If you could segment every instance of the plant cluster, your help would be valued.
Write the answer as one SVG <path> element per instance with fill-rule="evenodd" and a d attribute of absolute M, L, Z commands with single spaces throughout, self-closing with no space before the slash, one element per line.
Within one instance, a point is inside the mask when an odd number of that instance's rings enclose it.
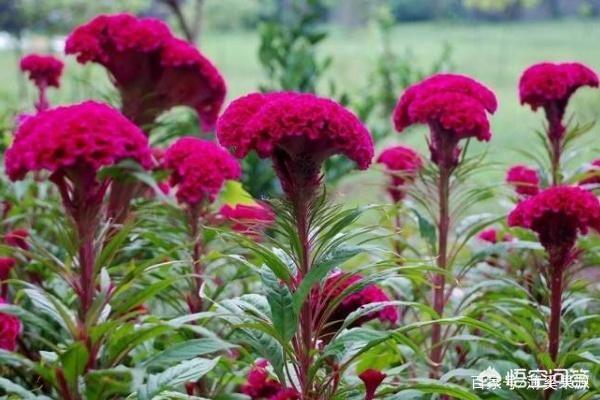
<path fill-rule="evenodd" d="M 580 87 L 599 87 L 597 72 L 581 64 L 539 64 L 526 69 L 519 84 L 521 102 L 546 113 L 538 150 L 520 149 L 536 167 L 519 164 L 507 169 L 505 191 L 481 184 L 476 175 L 490 168 L 483 154 L 470 154 L 468 142 L 492 140 L 490 119 L 499 107 L 493 90 L 465 74 L 436 73 L 407 87 L 388 116 L 399 133 L 419 124 L 428 126 L 429 157 L 401 144 L 376 152 L 373 135 L 357 114 L 333 99 L 293 90 L 251 93 L 230 102 L 224 110 L 225 82 L 217 68 L 192 45 L 174 36 L 163 22 L 122 14 L 99 16 L 74 30 L 67 41 L 66 53 L 104 66 L 121 96 L 120 109 L 95 101 L 51 108 L 43 93 L 50 86 L 59 87 L 61 61 L 31 55 L 21 64 L 41 93 L 34 114 L 19 117 L 3 161 L 9 181 L 2 180 L 2 237 L 0 269 L 0 394 L 12 399 L 248 399 L 252 400 L 399 399 L 588 399 L 600 393 L 594 378 L 600 370 L 598 295 L 589 271 L 600 262 L 599 160 L 579 166 L 591 126 L 577 124 L 567 114 L 569 100 Z M 379 169 L 387 181 L 380 189 L 392 204 L 351 207 L 330 193 L 326 164 L 333 159 L 344 159 L 359 170 Z M 492 365 L 504 375 L 511 370 L 550 370 L 550 384 L 541 391 L 523 385 L 474 391 L 470 379 Z M 191 108 L 211 136 L 180 135 L 165 146 L 153 146 L 162 114 L 181 104 Z M 258 201 L 244 190 L 242 160 L 251 155 L 265 161 L 281 187 L 281 195 Z M 587 384 L 561 388 L 553 373 L 571 369 L 588 372 Z M 505 210 L 476 215 L 482 204 L 505 195 Z"/>

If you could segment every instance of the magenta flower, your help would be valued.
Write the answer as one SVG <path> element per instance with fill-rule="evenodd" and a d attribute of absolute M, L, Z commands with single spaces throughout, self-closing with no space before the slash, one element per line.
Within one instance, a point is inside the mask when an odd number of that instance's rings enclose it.
<path fill-rule="evenodd" d="M 48 87 L 54 87 L 58 88 L 60 85 L 60 79 L 64 66 L 62 61 L 52 56 L 47 56 L 35 54 L 31 54 L 22 58 L 20 62 L 20 67 L 23 72 L 27 73 L 29 78 L 37 86 L 39 93 L 39 97 L 36 105 L 37 111 L 43 111 L 49 107 L 48 101 L 46 97 L 46 91 Z"/>
<path fill-rule="evenodd" d="M 239 178 L 241 171 L 240 164 L 225 149 L 212 142 L 192 137 L 182 137 L 168 148 L 164 155 L 163 164 L 165 168 L 171 170 L 170 185 L 177 188 L 176 196 L 179 202 L 184 203 L 192 207 L 202 202 L 213 202 L 226 180 Z"/>
<path fill-rule="evenodd" d="M 429 144 L 431 152 L 432 161 L 440 166 L 453 167 L 457 165 L 460 152 L 458 142 L 462 139 L 473 137 L 481 141 L 488 141 L 491 137 L 488 115 L 495 112 L 497 108 L 497 102 L 494 94 L 489 89 L 467 76 L 451 74 L 439 74 L 430 77 L 408 88 L 401 97 L 394 111 L 393 119 L 396 130 L 401 132 L 409 126 L 420 123 L 429 125 L 431 132 L 431 138 Z"/>
<path fill-rule="evenodd" d="M 17 344 L 17 339 L 21 331 L 22 327 L 21 322 L 18 317 L 13 315 L 0 312 L 0 349 L 11 351 L 15 351 Z M 6 301 L 0 297 L 0 304 L 6 304 Z"/>
<path fill-rule="evenodd" d="M 357 291 L 346 295 L 339 305 L 327 315 L 323 331 L 321 333 L 324 339 L 330 339 L 330 335 L 336 331 L 342 324 L 346 317 L 363 306 L 373 303 L 391 301 L 390 297 L 378 286 L 374 284 L 370 284 Z M 354 274 L 336 271 L 326 279 L 320 292 L 319 300 L 320 306 L 325 307 L 352 286 L 360 283 L 363 278 L 360 274 Z M 399 316 L 398 310 L 393 306 L 386 306 L 383 308 L 366 315 L 353 322 L 352 326 L 359 326 L 369 321 L 377 319 L 383 323 L 393 324 L 397 323 Z"/>
<path fill-rule="evenodd" d="M 376 391 L 387 375 L 377 370 L 371 369 L 367 369 L 358 376 L 363 382 L 365 386 L 365 400 L 374 400 Z"/>
<path fill-rule="evenodd" d="M 600 201 L 595 195 L 579 187 L 561 186 L 556 186 L 545 190 L 534 196 L 521 201 L 508 216 L 508 222 L 510 226 L 518 226 L 535 231 L 547 253 L 549 262 L 548 270 L 549 284 L 551 296 L 550 303 L 551 312 L 548 330 L 549 343 L 548 350 L 552 360 L 556 361 L 558 356 L 560 336 L 560 325 L 564 274 L 576 256 L 574 248 L 578 233 L 586 234 L 590 228 L 600 231 Z"/>
<path fill-rule="evenodd" d="M 296 390 L 292 388 L 282 388 L 273 396 L 268 400 L 299 400 L 301 399 L 300 395 L 297 390 Z"/>
<path fill-rule="evenodd" d="M 283 385 L 271 377 L 268 370 L 269 362 L 263 359 L 258 359 L 250 370 L 247 377 L 246 382 L 242 387 L 242 393 L 248 395 L 254 400 L 272 399 L 283 389 Z"/>
<path fill-rule="evenodd" d="M 275 221 L 275 214 L 268 205 L 260 203 L 251 205 L 239 204 L 234 207 L 229 205 L 225 205 L 220 209 L 219 214 L 228 221 L 232 223 L 231 227 L 234 231 L 250 235 L 251 237 L 258 238 L 265 229 Z"/>
<path fill-rule="evenodd" d="M 596 72 L 581 63 L 550 63 L 546 62 L 533 65 L 524 71 L 519 83 L 519 92 L 521 104 L 528 104 L 534 111 L 541 107 L 545 112 L 550 125 L 549 136 L 553 138 L 561 138 L 565 129 L 562 123 L 563 117 L 571 95 L 582 86 L 598 87 L 599 81 Z"/>
<path fill-rule="evenodd" d="M 114 165 L 127 158 L 136 161 L 145 169 L 152 167 L 152 160 L 147 138 L 140 129 L 114 109 L 104 104 L 93 102 L 85 102 L 79 104 L 47 110 L 25 120 L 18 128 L 11 146 L 5 154 L 5 165 L 7 173 L 12 181 L 23 179 L 28 171 L 51 171 L 50 179 L 58 186 L 65 208 L 75 223 L 80 244 L 80 282 L 71 282 L 81 301 L 81 317 L 84 318 L 92 303 L 95 291 L 94 272 L 95 253 L 94 236 L 101 218 L 105 193 L 112 183 L 111 179 L 99 179 L 98 172 L 101 168 Z"/>
<path fill-rule="evenodd" d="M 29 250 L 29 246 L 27 242 L 29 236 L 29 232 L 25 229 L 16 229 L 9 232 L 4 236 L 4 240 L 7 245 L 14 247 L 18 247 L 24 250 Z"/>
<path fill-rule="evenodd" d="M 579 182 L 580 185 L 599 185 L 600 183 L 600 159 L 595 159 L 591 164 L 587 171 L 591 176 L 588 177 L 584 179 Z"/>
<path fill-rule="evenodd" d="M 35 54 L 31 54 L 22 58 L 20 62 L 20 67 L 22 71 L 28 73 L 29 77 L 39 88 L 54 87 L 60 87 L 60 79 L 64 66 L 62 61 L 52 56 L 47 56 Z"/>
<path fill-rule="evenodd" d="M 217 133 L 220 143 L 229 148 L 238 157 L 244 157 L 251 151 L 256 151 L 261 158 L 271 157 L 284 190 L 288 194 L 300 190 L 309 192 L 319 185 L 321 165 L 329 157 L 335 154 L 342 154 L 356 162 L 360 169 L 365 169 L 370 165 L 373 154 L 373 141 L 368 131 L 356 116 L 336 102 L 310 94 L 286 92 L 264 94 L 254 93 L 238 99 L 231 103 L 220 118 L 217 125 Z"/>
<path fill-rule="evenodd" d="M 414 150 L 408 147 L 402 146 L 395 146 L 386 149 L 381 153 L 377 161 L 385 166 L 387 172 L 391 179 L 388 191 L 394 202 L 399 202 L 406 196 L 405 185 L 412 183 L 416 177 L 419 171 L 423 166 L 423 162 L 421 156 Z"/>
<path fill-rule="evenodd" d="M 6 280 L 10 276 L 10 272 L 15 265 L 16 263 L 15 259 L 14 259 L 10 257 L 0 257 L 0 281 Z"/>
<path fill-rule="evenodd" d="M 539 190 L 540 179 L 537 170 L 528 167 L 523 165 L 515 165 L 508 170 L 506 176 L 506 182 L 513 186 L 517 194 L 525 196 L 529 196 L 537 194 Z"/>
<path fill-rule="evenodd" d="M 505 242 L 511 241 L 512 239 L 511 235 L 501 233 L 496 228 L 490 228 L 480 232 L 476 237 L 480 240 L 491 244 L 495 244 L 500 241 Z"/>
<path fill-rule="evenodd" d="M 590 192 L 577 187 L 563 186 L 557 186 L 542 191 L 534 196 L 521 201 L 509 215 L 508 222 L 510 226 L 517 226 L 533 230 L 538 234 L 541 244 L 548 250 L 559 248 L 565 248 L 570 249 L 574 244 L 577 237 L 577 233 L 586 234 L 590 228 L 600 230 L 600 203 L 597 197 Z"/>
<path fill-rule="evenodd" d="M 121 95 L 123 113 L 139 125 L 144 126 L 151 124 L 158 115 L 174 106 L 185 105 L 195 109 L 205 130 L 212 130 L 227 92 L 225 82 L 216 67 L 194 47 L 190 44 L 173 36 L 168 27 L 162 21 L 150 18 L 140 18 L 127 14 L 116 15 L 101 15 L 76 28 L 68 37 L 65 50 L 67 54 L 75 54 L 80 63 L 93 62 L 101 64 L 109 71 L 114 83 Z"/>

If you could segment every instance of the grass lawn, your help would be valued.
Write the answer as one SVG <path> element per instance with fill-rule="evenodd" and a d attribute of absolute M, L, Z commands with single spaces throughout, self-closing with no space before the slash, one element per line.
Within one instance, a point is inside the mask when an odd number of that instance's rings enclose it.
<path fill-rule="evenodd" d="M 489 148 L 491 159 L 507 162 L 519 161 L 518 156 L 509 149 L 518 146 L 527 146 L 533 141 L 532 129 L 540 127 L 542 115 L 533 113 L 518 103 L 517 84 L 521 71 L 530 64 L 545 60 L 579 60 L 600 71 L 600 21 L 570 21 L 509 24 L 482 24 L 426 23 L 399 25 L 394 32 L 394 46 L 397 52 L 412 51 L 416 63 L 427 67 L 439 55 L 445 41 L 453 48 L 452 59 L 455 71 L 471 75 L 487 84 L 497 93 L 500 103 L 499 110 L 492 120 L 494 135 Z M 257 58 L 258 37 L 254 32 L 208 33 L 202 39 L 202 49 L 219 67 L 229 83 L 229 100 L 254 89 L 264 79 Z M 355 93 L 365 87 L 366 77 L 381 48 L 377 32 L 372 29 L 349 31 L 335 29 L 322 48 L 323 55 L 333 54 L 334 60 L 330 74 L 337 84 Z M 51 93 L 55 102 L 67 102 L 91 96 L 100 96 L 108 93 L 105 74 L 98 69 L 83 67 L 70 60 L 67 69 L 67 79 L 60 92 Z M 13 53 L 0 54 L 0 100 L 6 107 L 13 108 L 18 104 L 14 100 L 17 89 L 16 68 Z M 579 120 L 586 121 L 596 119 L 600 112 L 600 91 L 583 90 L 576 96 L 574 104 Z M 423 148 L 423 141 L 421 133 L 394 137 L 394 141 L 405 141 Z M 94 89 L 72 83 L 80 80 L 89 81 Z"/>

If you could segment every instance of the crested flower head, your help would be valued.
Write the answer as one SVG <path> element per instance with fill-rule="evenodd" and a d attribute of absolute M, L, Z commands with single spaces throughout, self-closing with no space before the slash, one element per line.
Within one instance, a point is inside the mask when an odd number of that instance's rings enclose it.
<path fill-rule="evenodd" d="M 63 62 L 55 57 L 35 54 L 31 54 L 22 58 L 20 62 L 20 69 L 24 72 L 28 73 L 29 79 L 35 83 L 35 85 L 41 88 L 50 87 L 59 87 L 60 83 L 60 79 L 64 66 Z"/>
<path fill-rule="evenodd" d="M 540 181 L 538 173 L 535 169 L 522 165 L 515 165 L 508 170 L 506 176 L 506 182 L 514 187 L 515 191 L 520 195 L 529 196 L 537 194 L 540 189 L 539 187 Z"/>
<path fill-rule="evenodd" d="M 88 171 L 93 175 L 102 167 L 111 166 L 125 159 L 133 159 L 145 168 L 151 167 L 152 161 L 147 139 L 139 129 L 116 110 L 104 104 L 89 101 L 75 105 L 60 107 L 45 111 L 27 119 L 18 127 L 13 143 L 6 153 L 5 164 L 7 173 L 12 181 L 23 179 L 27 172 L 46 170 L 56 174 L 61 174 L 70 170 L 75 172 Z"/>
<path fill-rule="evenodd" d="M 14 259 L 10 257 L 0 257 L 0 281 L 3 281 L 9 278 L 10 272 L 14 267 L 16 263 L 15 259 Z"/>
<path fill-rule="evenodd" d="M 236 156 L 242 158 L 253 150 L 262 158 L 271 157 L 286 193 L 292 185 L 310 187 L 318 183 L 321 165 L 327 158 L 335 154 L 342 154 L 354 161 L 360 169 L 365 169 L 370 165 L 373 154 L 373 141 L 367 129 L 356 116 L 336 102 L 310 94 L 289 92 L 263 94 L 255 93 L 239 98 L 230 104 L 218 121 L 217 132 L 220 143 L 231 149 Z"/>
<path fill-rule="evenodd" d="M 14 247 L 18 247 L 24 250 L 29 250 L 29 246 L 27 240 L 29 236 L 29 232 L 25 229 L 16 229 L 9 232 L 4 236 L 4 240 L 7 245 Z"/>
<path fill-rule="evenodd" d="M 413 182 L 420 169 L 424 166 L 420 155 L 414 150 L 408 147 L 402 146 L 396 146 L 385 149 L 380 155 L 377 162 L 383 164 L 391 178 L 391 183 L 388 190 L 393 200 L 397 202 L 403 199 L 405 195 L 403 188 L 407 183 Z"/>
<path fill-rule="evenodd" d="M 371 400 L 375 398 L 375 393 L 380 384 L 381 384 L 387 375 L 377 370 L 372 369 L 368 369 L 359 374 L 359 377 L 363 382 L 365 386 L 365 400 Z"/>
<path fill-rule="evenodd" d="M 565 131 L 562 121 L 569 99 L 574 92 L 583 86 L 596 87 L 600 86 L 597 73 L 585 65 L 578 63 L 552 63 L 546 62 L 533 65 L 524 71 L 519 83 L 519 92 L 521 104 L 528 104 L 534 111 L 541 107 L 544 108 L 549 124 L 549 129 L 548 133 L 551 139 L 561 139 Z"/>
<path fill-rule="evenodd" d="M 600 185 L 600 158 L 593 161 L 587 170 L 588 176 L 579 182 L 579 184 L 584 185 Z"/>
<path fill-rule="evenodd" d="M 219 214 L 228 221 L 232 222 L 232 228 L 234 231 L 247 234 L 251 236 L 256 236 L 268 226 L 275 221 L 275 215 L 271 208 L 268 205 L 260 203 L 254 204 L 239 204 L 232 206 L 227 204 L 221 207 Z"/>
<path fill-rule="evenodd" d="M 552 63 L 546 62 L 533 65 L 526 69 L 520 78 L 519 87 L 520 100 L 522 104 L 528 104 L 534 111 L 541 107 L 545 107 L 553 103 L 561 103 L 564 107 L 573 93 L 583 86 L 598 87 L 599 83 L 598 76 L 591 68 L 579 63 Z"/>
<path fill-rule="evenodd" d="M 17 343 L 17 339 L 21 331 L 22 327 L 19 318 L 13 315 L 5 313 L 0 312 L 0 349 L 11 351 L 15 351 Z M 6 304 L 6 301 L 0 297 L 0 304 Z"/>
<path fill-rule="evenodd" d="M 240 164 L 223 148 L 213 142 L 192 137 L 184 137 L 179 139 L 168 148 L 164 155 L 163 164 L 165 168 L 171 170 L 170 185 L 177 186 L 176 196 L 179 202 L 193 206 L 203 201 L 213 202 L 226 180 L 237 179 L 241 173 Z"/>
<path fill-rule="evenodd" d="M 139 18 L 129 14 L 117 14 L 115 15 L 101 15 L 76 28 L 68 37 L 65 50 L 67 54 L 75 54 L 79 63 L 94 62 L 103 65 L 109 72 L 121 94 L 124 114 L 140 125 L 150 124 L 162 112 L 179 105 L 189 106 L 196 110 L 204 129 L 212 129 L 225 97 L 226 91 L 225 82 L 216 67 L 192 45 L 173 36 L 168 27 L 162 21 L 151 18 Z"/>
<path fill-rule="evenodd" d="M 535 231 L 538 235 L 541 243 L 546 249 L 561 248 L 572 248 L 577 237 L 577 233 L 586 234 L 590 228 L 600 231 L 600 202 L 594 194 L 578 187 L 564 186 L 556 186 L 542 191 L 536 195 L 521 201 L 509 215 L 508 220 L 509 226 L 517 226 Z"/>
<path fill-rule="evenodd" d="M 401 97 L 394 111 L 393 119 L 396 130 L 400 132 L 414 124 L 428 124 L 432 133 L 430 148 L 432 155 L 432 161 L 439 165 L 453 166 L 457 164 L 460 151 L 457 146 L 459 140 L 474 137 L 481 141 L 488 141 L 491 137 L 488 115 L 495 112 L 497 108 L 496 98 L 492 91 L 473 79 L 466 76 L 453 74 L 437 74 L 409 87 Z"/>

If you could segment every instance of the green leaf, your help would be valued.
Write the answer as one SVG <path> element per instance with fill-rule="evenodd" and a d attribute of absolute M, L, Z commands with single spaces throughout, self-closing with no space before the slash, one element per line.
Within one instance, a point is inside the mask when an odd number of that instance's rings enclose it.
<path fill-rule="evenodd" d="M 451 396 L 456 399 L 469 400 L 481 400 L 481 398 L 465 388 L 458 385 L 446 382 L 440 382 L 430 379 L 423 379 L 410 380 L 412 381 L 404 385 L 400 386 L 400 390 L 395 390 L 398 391 L 415 389 L 425 393 L 438 394 L 443 394 Z M 395 395 L 397 396 L 388 397 L 389 400 L 401 400 L 403 395 Z"/>
<path fill-rule="evenodd" d="M 252 196 L 243 188 L 242 183 L 238 181 L 229 180 L 225 182 L 225 183 L 220 193 L 219 198 L 220 203 L 229 205 L 234 206 L 239 204 L 244 205 L 253 205 L 257 203 Z"/>
<path fill-rule="evenodd" d="M 421 215 L 416 209 L 412 209 L 413 213 L 416 215 L 420 234 L 422 238 L 426 240 L 426 241 L 432 249 L 436 249 L 437 236 L 436 229 L 435 225 Z"/>
<path fill-rule="evenodd" d="M 289 288 L 285 285 L 280 283 L 271 270 L 264 268 L 261 274 L 263 283 L 265 287 L 267 300 L 270 306 L 271 314 L 271 318 L 273 326 L 284 342 L 289 341 L 294 335 L 297 329 L 298 315 L 294 307 L 293 298 Z"/>
<path fill-rule="evenodd" d="M 107 400 L 117 398 L 123 398 L 130 394 L 134 385 L 134 377 L 132 371 L 124 367 L 117 367 L 117 368 L 102 370 L 90 370 L 85 375 L 86 400 Z"/>
<path fill-rule="evenodd" d="M 33 393 L 21 386 L 7 379 L 0 377 L 0 388 L 8 394 L 13 394 L 19 396 L 19 399 L 26 400 L 52 400 L 49 397 L 40 395 L 40 396 Z M 8 400 L 13 397 L 7 397 Z"/>
<path fill-rule="evenodd" d="M 237 347 L 236 345 L 227 342 L 216 338 L 201 338 L 199 339 L 194 339 L 172 345 L 163 351 L 145 361 L 140 365 L 148 368 L 159 367 L 163 367 L 199 356 L 226 350 Z"/>
<path fill-rule="evenodd" d="M 89 357 L 88 351 L 83 343 L 79 342 L 74 342 L 68 349 L 67 351 L 60 355 L 60 360 L 63 372 L 68 383 L 73 387 L 77 387 L 78 377 L 82 375 L 85 370 Z"/>
<path fill-rule="evenodd" d="M 146 384 L 142 386 L 138 389 L 138 394 L 141 400 L 146 400 L 150 399 L 164 391 L 173 389 L 182 384 L 192 381 L 196 381 L 214 368 L 219 361 L 219 357 L 213 360 L 202 358 L 196 358 L 191 360 L 186 360 L 175 366 L 167 369 L 161 373 L 149 375 Z"/>

